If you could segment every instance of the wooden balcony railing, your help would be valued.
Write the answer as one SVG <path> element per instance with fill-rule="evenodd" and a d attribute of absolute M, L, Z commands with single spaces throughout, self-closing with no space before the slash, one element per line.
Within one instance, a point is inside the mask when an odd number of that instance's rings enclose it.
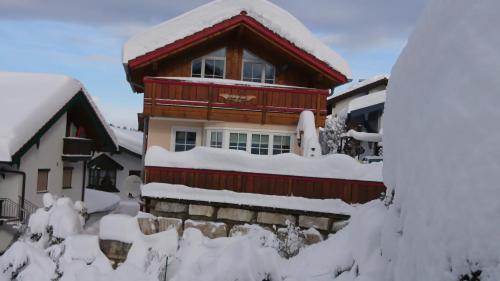
<path fill-rule="evenodd" d="M 198 81 L 162 78 L 145 78 L 144 107 L 143 116 L 154 116 L 235 122 L 245 122 L 263 124 L 297 125 L 300 113 L 306 109 L 315 113 L 317 125 L 323 124 L 326 117 L 326 98 L 328 90 L 311 89 L 307 88 L 287 87 L 276 85 L 246 85 L 209 82 L 205 80 Z"/>
<path fill-rule="evenodd" d="M 63 160 L 71 161 L 71 160 L 75 161 L 86 160 L 92 158 L 93 145 L 94 143 L 92 139 L 72 137 L 66 137 L 63 141 Z"/>

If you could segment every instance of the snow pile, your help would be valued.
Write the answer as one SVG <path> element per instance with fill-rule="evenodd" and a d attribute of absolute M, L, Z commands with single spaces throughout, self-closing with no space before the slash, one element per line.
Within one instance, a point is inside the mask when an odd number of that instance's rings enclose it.
<path fill-rule="evenodd" d="M 352 112 L 353 111 L 365 108 L 376 105 L 385 103 L 386 97 L 386 91 L 384 90 L 385 91 L 380 91 L 359 97 L 354 99 L 349 102 L 348 109 L 348 113 Z"/>
<path fill-rule="evenodd" d="M 176 185 L 161 183 L 149 183 L 141 187 L 141 194 L 143 197 L 176 199 L 185 200 L 242 205 L 258 206 L 262 207 L 295 210 L 300 210 L 314 212 L 319 212 L 337 214 L 344 214 L 348 215 L 352 212 L 353 207 L 339 199 L 311 199 L 299 197 L 279 196 L 248 193 L 239 193 L 226 190 L 212 190 L 189 187 L 181 185 Z"/>
<path fill-rule="evenodd" d="M 269 155 L 254 155 L 241 151 L 202 147 L 196 147 L 191 150 L 183 152 L 171 152 L 160 147 L 156 146 L 149 147 L 145 158 L 145 166 L 155 167 L 171 167 L 193 169 L 205 169 L 212 170 L 235 171 L 255 173 L 298 176 L 311 177 L 377 181 L 382 182 L 382 163 L 361 164 L 350 156 L 339 154 L 334 154 L 316 157 L 317 158 L 307 158 L 291 153 L 268 156 Z"/>
<path fill-rule="evenodd" d="M 349 66 L 344 59 L 313 35 L 302 23 L 289 13 L 281 8 L 270 2 L 265 0 L 217 0 L 204 5 L 191 11 L 142 32 L 134 36 L 126 42 L 123 48 L 123 63 L 126 64 L 131 60 L 207 28 L 238 15 L 243 11 L 246 11 L 247 15 L 260 23 L 282 37 L 288 40 L 296 46 L 311 54 L 331 67 L 344 75 L 347 79 L 351 79 L 351 71 Z"/>
<path fill-rule="evenodd" d="M 114 138 L 114 135 L 107 125 L 93 101 L 80 82 L 72 78 L 66 76 L 50 74 L 18 73 L 0 72 L 0 89 L 2 89 L 0 108 L 0 115 L 3 120 L 8 120 L 8 122 L 0 122 L 0 161 L 8 162 L 12 161 L 11 156 L 15 153 L 52 117 L 69 101 L 80 91 L 84 93 L 85 97 L 94 110 L 103 125 L 108 131 L 109 137 Z"/>
<path fill-rule="evenodd" d="M 116 208 L 120 202 L 120 197 L 114 193 L 106 192 L 101 191 L 92 189 L 85 189 L 85 205 L 89 214 L 100 212 L 110 211 Z"/>
<path fill-rule="evenodd" d="M 347 133 L 343 134 L 342 133 L 342 137 L 350 137 L 360 141 L 371 142 L 381 142 L 382 140 L 382 134 L 374 133 L 359 132 L 351 129 Z"/>
<path fill-rule="evenodd" d="M 500 23 L 500 1 L 494 0 L 473 1 L 463 0 L 440 0 L 431 2 L 393 70 L 388 90 L 389 94 L 385 109 L 384 152 L 385 161 L 384 178 L 387 187 L 395 191 L 394 202 L 384 235 L 384 255 L 391 260 L 392 280 L 477 280 L 471 277 L 480 273 L 481 280 L 500 280 L 500 227 L 497 222 L 500 212 L 500 190 L 498 185 L 500 166 L 500 133 L 497 129 L 500 118 L 500 83 L 498 77 L 500 70 L 500 34 L 496 28 Z"/>
<path fill-rule="evenodd" d="M 310 111 L 303 111 L 300 115 L 298 124 L 296 130 L 297 139 L 301 142 L 301 146 L 303 151 L 303 156 L 311 158 L 312 157 L 317 157 L 321 155 L 321 149 L 315 123 L 315 118 L 314 114 Z"/>
<path fill-rule="evenodd" d="M 143 132 L 112 127 L 111 127 L 117 139 L 119 146 L 139 155 L 143 155 Z"/>
<path fill-rule="evenodd" d="M 44 208 L 39 208 L 35 213 L 31 215 L 28 224 L 28 233 L 31 237 L 32 242 L 42 248 L 46 247 L 49 243 L 53 243 L 59 239 L 63 239 L 81 232 L 84 223 L 85 209 L 80 207 L 82 204 L 78 202 L 74 204 L 69 198 L 59 198 L 49 193 L 43 195 Z"/>
<path fill-rule="evenodd" d="M 196 83 L 212 84 L 221 85 L 232 85 L 254 87 L 263 88 L 274 88 L 281 89 L 279 88 L 290 89 L 296 89 L 313 90 L 317 91 L 317 89 L 313 88 L 302 87 L 286 85 L 274 84 L 254 82 L 240 80 L 226 79 L 210 78 L 188 77 L 154 77 L 154 79 L 181 81 Z"/>
<path fill-rule="evenodd" d="M 5 281 L 9 280 L 24 281 L 45 281 L 54 280 L 57 278 L 56 269 L 56 264 L 47 255 L 44 250 L 22 242 L 15 242 L 0 258 L 0 280 Z"/>

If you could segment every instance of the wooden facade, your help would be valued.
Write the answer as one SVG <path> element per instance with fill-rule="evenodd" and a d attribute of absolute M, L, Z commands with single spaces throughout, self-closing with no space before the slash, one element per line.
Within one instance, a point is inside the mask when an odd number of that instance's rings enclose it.
<path fill-rule="evenodd" d="M 337 179 L 279 175 L 241 172 L 214 170 L 191 169 L 168 167 L 145 167 L 145 183 L 157 182 L 183 185 L 201 188 L 219 190 L 224 189 L 239 192 L 264 194 L 286 196 L 292 196 L 321 199 L 332 198 L 341 199 L 348 203 L 364 203 L 380 197 L 381 193 L 385 192 L 386 188 L 382 182 Z"/>
<path fill-rule="evenodd" d="M 207 83 L 167 79 L 146 78 L 145 83 L 144 105 L 143 116 L 149 116 L 179 118 L 202 120 L 212 120 L 234 122 L 245 122 L 261 124 L 297 125 L 300 113 L 305 110 L 311 111 L 316 115 L 316 124 L 323 124 L 326 117 L 326 98 L 328 91 L 312 89 L 276 87 L 259 87 L 239 85 L 231 85 Z"/>

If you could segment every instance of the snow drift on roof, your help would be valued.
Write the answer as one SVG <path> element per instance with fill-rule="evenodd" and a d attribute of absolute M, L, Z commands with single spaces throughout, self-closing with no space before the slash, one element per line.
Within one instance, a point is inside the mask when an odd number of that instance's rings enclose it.
<path fill-rule="evenodd" d="M 161 183 L 150 183 L 141 187 L 141 194 L 143 197 L 162 198 L 197 201 L 222 203 L 240 205 L 246 205 L 293 210 L 299 210 L 313 212 L 320 212 L 334 214 L 344 214 L 349 215 L 353 209 L 353 207 L 339 199 L 313 199 L 298 197 L 267 195 L 248 193 L 241 193 L 225 190 L 211 190 L 189 187 L 181 185 L 176 185 Z"/>
<path fill-rule="evenodd" d="M 356 83 L 356 82 L 350 84 L 350 86 L 334 95 L 329 96 L 328 99 L 331 99 L 340 96 L 358 89 L 384 79 L 389 79 L 389 75 L 381 74 L 380 74 Z"/>
<path fill-rule="evenodd" d="M 288 12 L 270 2 L 263 0 L 217 0 L 204 5 L 170 20 L 153 27 L 134 36 L 126 42 L 123 48 L 123 63 L 126 64 L 131 60 L 207 28 L 238 15 L 244 10 L 251 17 L 277 34 L 293 43 L 297 47 L 311 54 L 350 79 L 352 75 L 350 67 L 344 59 L 312 34 L 303 24 Z"/>
<path fill-rule="evenodd" d="M 385 103 L 386 97 L 386 91 L 384 90 L 385 91 L 380 91 L 356 98 L 350 101 L 348 107 L 348 113 L 357 110 L 364 108 L 383 103 Z"/>
<path fill-rule="evenodd" d="M 351 157 L 346 155 L 336 154 L 321 156 L 314 158 L 307 158 L 291 153 L 270 156 L 266 155 L 255 155 L 241 151 L 203 147 L 197 147 L 189 151 L 181 152 L 171 152 L 157 146 L 153 146 L 147 149 L 145 160 L 145 166 L 168 167 L 195 169 L 202 169 L 269 174 L 297 176 L 342 179 L 374 181 L 382 182 L 382 177 L 381 173 L 382 165 L 378 163 L 366 164 L 361 164 Z"/>
<path fill-rule="evenodd" d="M 77 80 L 66 76 L 60 75 L 36 73 L 18 73 L 0 72 L 0 89 L 1 93 L 0 112 L 0 161 L 8 162 L 12 161 L 11 156 L 19 150 L 36 132 L 68 102 L 79 92 L 83 92 L 87 100 L 92 107 L 110 136 L 116 145 L 113 132 L 108 128 L 107 124 L 89 95 L 81 83 Z"/>
<path fill-rule="evenodd" d="M 143 133 L 139 131 L 135 131 L 124 129 L 113 127 L 111 127 L 117 139 L 119 146 L 139 155 L 142 155 L 143 137 Z"/>

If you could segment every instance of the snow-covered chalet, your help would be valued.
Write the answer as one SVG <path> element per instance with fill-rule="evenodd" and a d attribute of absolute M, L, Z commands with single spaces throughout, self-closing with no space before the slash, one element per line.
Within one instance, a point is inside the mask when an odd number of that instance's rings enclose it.
<path fill-rule="evenodd" d="M 351 80 L 351 69 L 343 58 L 317 38 L 298 20 L 288 12 L 270 2 L 263 0 L 217 0 L 139 33 L 127 41 L 123 48 L 123 62 L 128 81 L 135 92 L 144 94 L 144 107 L 140 117 L 145 135 L 145 182 L 177 183 L 189 186 L 281 195 L 298 194 L 307 197 L 339 197 L 339 192 L 327 187 L 327 183 L 315 190 L 304 188 L 315 181 L 313 176 L 308 181 L 294 184 L 289 176 L 281 177 L 287 163 L 293 166 L 300 156 L 313 157 L 321 155 L 317 132 L 319 126 L 323 126 L 327 113 L 327 97 L 332 89 Z M 275 158 L 276 162 L 283 172 L 265 169 L 268 158 Z M 249 161 L 254 161 L 252 165 L 238 165 Z M 253 165 L 261 169 L 247 169 Z M 286 153 L 293 156 L 277 157 Z M 309 191 L 299 192 L 296 188 Z M 172 153 L 184 152 L 178 156 Z"/>
<path fill-rule="evenodd" d="M 90 96 L 80 82 L 67 76 L 47 74 L 1 72 L 0 77 L 0 113 L 2 120 L 0 124 L 0 222 L 17 218 L 23 220 L 38 207 L 43 206 L 43 194 L 48 193 L 68 197 L 75 201 L 84 199 L 84 188 L 86 180 L 86 164 L 96 151 L 116 152 L 119 147 L 113 133 L 102 117 Z"/>

